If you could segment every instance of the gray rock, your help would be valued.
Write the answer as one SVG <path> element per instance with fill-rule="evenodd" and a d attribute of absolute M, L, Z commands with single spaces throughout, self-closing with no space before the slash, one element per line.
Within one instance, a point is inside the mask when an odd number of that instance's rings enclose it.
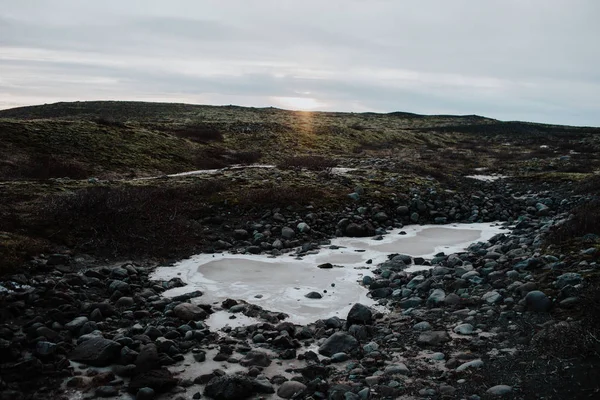
<path fill-rule="evenodd" d="M 256 392 L 260 393 L 269 394 L 275 393 L 275 390 L 269 380 L 265 378 L 266 379 L 255 379 L 253 382 L 254 387 L 256 391 Z"/>
<path fill-rule="evenodd" d="M 139 389 L 136 395 L 135 400 L 153 400 L 155 397 L 155 392 L 152 388 L 147 387 Z"/>
<path fill-rule="evenodd" d="M 112 293 L 118 291 L 122 293 L 129 293 L 130 291 L 130 285 L 127 283 L 123 281 L 119 280 L 115 280 L 110 283 L 109 287 L 109 291 Z"/>
<path fill-rule="evenodd" d="M 246 366 L 254 366 L 267 367 L 271 364 L 271 360 L 267 354 L 263 352 L 255 350 L 250 350 L 244 357 L 240 362 L 241 365 Z"/>
<path fill-rule="evenodd" d="M 552 306 L 552 302 L 543 292 L 536 290 L 528 292 L 525 297 L 525 301 L 527 309 L 536 312 L 545 312 L 549 310 Z"/>
<path fill-rule="evenodd" d="M 441 289 L 435 289 L 430 295 L 427 300 L 427 304 L 431 306 L 436 306 L 442 303 L 443 303 L 444 300 L 446 296 L 445 292 Z"/>
<path fill-rule="evenodd" d="M 473 334 L 474 330 L 474 328 L 471 324 L 465 323 L 466 324 L 461 324 L 455 327 L 454 330 L 455 333 L 465 335 L 469 335 Z"/>
<path fill-rule="evenodd" d="M 413 308 L 418 306 L 422 304 L 422 299 L 418 297 L 410 297 L 412 298 L 405 299 L 400 301 L 399 304 L 401 308 L 406 309 Z"/>
<path fill-rule="evenodd" d="M 119 392 L 117 388 L 113 386 L 101 386 L 97 388 L 95 392 L 96 396 L 104 398 L 113 397 L 117 396 Z"/>
<path fill-rule="evenodd" d="M 413 326 L 413 330 L 420 331 L 430 331 L 432 328 L 431 324 L 429 322 L 425 321 L 422 321 L 414 325 Z"/>
<path fill-rule="evenodd" d="M 566 286 L 569 285 L 574 286 L 582 282 L 583 278 L 580 274 L 574 273 L 569 272 L 561 275 L 557 278 L 556 285 L 559 289 L 561 289 Z"/>
<path fill-rule="evenodd" d="M 88 322 L 88 318 L 83 316 L 74 319 L 65 325 L 65 328 L 71 332 L 75 332 L 79 330 L 84 324 Z"/>
<path fill-rule="evenodd" d="M 119 360 L 120 356 L 121 345 L 117 342 L 99 337 L 95 337 L 81 343 L 74 349 L 69 358 L 74 361 L 97 367 L 102 367 L 107 366 Z"/>
<path fill-rule="evenodd" d="M 489 304 L 494 304 L 499 303 L 502 299 L 502 295 L 501 295 L 496 291 L 489 291 L 482 296 L 482 300 Z"/>
<path fill-rule="evenodd" d="M 401 216 L 404 216 L 409 214 L 409 207 L 407 206 L 398 206 L 396 210 L 396 213 Z"/>
<path fill-rule="evenodd" d="M 414 223 L 417 223 L 419 219 L 419 214 L 417 212 L 413 212 L 410 216 L 410 220 Z"/>
<path fill-rule="evenodd" d="M 370 224 L 364 223 L 360 225 L 356 223 L 349 223 L 345 230 L 345 235 L 352 237 L 363 237 L 374 236 L 375 230 Z"/>
<path fill-rule="evenodd" d="M 450 341 L 451 339 L 446 331 L 428 331 L 420 334 L 417 340 L 417 344 L 425 346 L 438 346 L 442 344 Z"/>
<path fill-rule="evenodd" d="M 204 395 L 205 395 L 216 400 L 237 400 L 249 398 L 253 396 L 256 390 L 256 386 L 254 385 L 253 381 L 246 377 L 234 375 L 226 375 L 224 376 L 216 377 L 210 380 L 205 388 Z"/>
<path fill-rule="evenodd" d="M 373 319 L 372 312 L 370 308 L 360 303 L 356 303 L 350 310 L 347 316 L 346 321 L 346 325 L 349 326 L 356 324 L 361 325 L 367 325 L 371 324 Z"/>
<path fill-rule="evenodd" d="M 206 319 L 208 315 L 204 310 L 197 306 L 190 303 L 183 303 L 176 306 L 173 310 L 174 314 L 179 318 L 185 321 L 197 321 Z"/>
<path fill-rule="evenodd" d="M 295 232 L 292 228 L 285 226 L 287 227 L 283 227 L 281 231 L 281 236 L 284 238 L 289 240 L 294 238 L 295 236 Z"/>
<path fill-rule="evenodd" d="M 289 399 L 302 392 L 306 390 L 306 386 L 300 382 L 290 380 L 285 382 L 278 388 L 277 392 L 277 396 L 285 399 Z"/>
<path fill-rule="evenodd" d="M 298 232 L 299 231 L 302 233 L 306 233 L 310 232 L 311 228 L 310 227 L 307 223 L 303 222 L 302 222 L 297 225 Z"/>
<path fill-rule="evenodd" d="M 385 367 L 384 372 L 385 375 L 408 375 L 410 371 L 409 370 L 406 365 L 402 363 L 397 363 L 399 364 L 390 365 Z"/>
<path fill-rule="evenodd" d="M 486 393 L 492 396 L 504 396 L 508 395 L 512 393 L 512 388 L 511 386 L 503 385 L 497 385 L 490 388 L 486 391 Z"/>
<path fill-rule="evenodd" d="M 350 353 L 358 348 L 359 344 L 355 338 L 349 334 L 344 332 L 336 332 L 327 339 L 325 341 L 319 348 L 319 353 L 329 357 L 336 353 L 344 352 L 345 353 Z"/>
<path fill-rule="evenodd" d="M 168 369 L 163 367 L 163 368 L 152 370 L 135 375 L 129 383 L 128 390 L 131 393 L 136 393 L 143 388 L 150 388 L 159 393 L 163 393 L 168 391 L 177 385 L 178 380 L 174 378 L 172 374 Z"/>
<path fill-rule="evenodd" d="M 461 364 L 458 368 L 457 366 L 456 370 L 457 372 L 461 372 L 466 370 L 469 369 L 477 369 L 483 367 L 484 364 L 482 360 L 478 359 Z"/>

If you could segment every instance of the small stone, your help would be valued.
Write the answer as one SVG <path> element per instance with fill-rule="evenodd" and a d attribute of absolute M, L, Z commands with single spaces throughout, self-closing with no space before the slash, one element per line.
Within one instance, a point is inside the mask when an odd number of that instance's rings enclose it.
<path fill-rule="evenodd" d="M 461 324 L 455 327 L 454 330 L 455 333 L 465 335 L 469 335 L 473 334 L 474 330 L 474 328 L 471 324 L 465 323 L 466 324 Z"/>
<path fill-rule="evenodd" d="M 483 367 L 484 364 L 482 360 L 478 359 L 461 364 L 458 368 L 457 366 L 456 370 L 457 372 L 466 371 L 464 370 L 471 369 L 477 369 Z"/>
<path fill-rule="evenodd" d="M 413 330 L 422 331 L 428 331 L 432 329 L 432 327 L 430 323 L 426 321 L 421 321 L 413 326 Z"/>
<path fill-rule="evenodd" d="M 490 388 L 485 392 L 488 394 L 494 396 L 503 396 L 508 395 L 512 393 L 512 388 L 511 386 L 503 385 L 497 385 Z"/>

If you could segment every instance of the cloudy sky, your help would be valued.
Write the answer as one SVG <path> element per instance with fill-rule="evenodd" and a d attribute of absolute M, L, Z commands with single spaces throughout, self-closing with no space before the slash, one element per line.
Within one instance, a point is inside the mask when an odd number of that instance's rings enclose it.
<path fill-rule="evenodd" d="M 0 108 L 64 101 L 113 99 L 184 102 L 206 104 L 232 104 L 318 110 L 477 114 L 503 119 L 600 126 L 600 0 L 587 0 L 199 0 L 0 0 Z"/>

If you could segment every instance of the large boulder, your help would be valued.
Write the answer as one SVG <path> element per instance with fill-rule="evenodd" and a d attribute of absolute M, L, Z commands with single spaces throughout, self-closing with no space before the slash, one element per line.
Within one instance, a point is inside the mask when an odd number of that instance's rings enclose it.
<path fill-rule="evenodd" d="M 254 385 L 253 381 L 246 377 L 233 375 L 226 375 L 224 376 L 216 377 L 210 380 L 205 388 L 204 395 L 217 400 L 241 400 L 249 398 L 253 396 L 256 390 L 256 386 Z"/>
<path fill-rule="evenodd" d="M 343 352 L 346 353 L 350 353 L 358 348 L 359 344 L 355 338 L 349 334 L 344 332 L 336 332 L 327 339 L 325 341 L 319 348 L 319 353 L 325 356 L 330 357 L 337 353 Z"/>
<path fill-rule="evenodd" d="M 100 337 L 94 337 L 82 342 L 74 349 L 69 358 L 74 361 L 97 367 L 102 367 L 107 366 L 119 360 L 120 357 L 121 345 L 117 342 Z"/>
<path fill-rule="evenodd" d="M 363 325 L 367 325 L 371 324 L 373 319 L 372 312 L 370 308 L 360 303 L 356 303 L 350 310 L 347 316 L 346 321 L 347 327 L 356 324 Z"/>
<path fill-rule="evenodd" d="M 193 304 L 189 303 L 183 303 L 176 306 L 173 310 L 174 314 L 179 318 L 185 321 L 194 321 L 203 320 L 207 318 L 208 314 L 204 310 L 197 306 Z"/>

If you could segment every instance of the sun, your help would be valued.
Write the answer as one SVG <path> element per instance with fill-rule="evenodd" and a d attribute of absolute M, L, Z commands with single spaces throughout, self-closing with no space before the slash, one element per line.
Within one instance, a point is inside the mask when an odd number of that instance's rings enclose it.
<path fill-rule="evenodd" d="M 307 97 L 275 97 L 274 100 L 278 105 L 284 108 L 295 110 L 304 110 L 302 111 L 314 110 L 318 108 L 323 106 L 324 104 L 313 98 Z"/>

